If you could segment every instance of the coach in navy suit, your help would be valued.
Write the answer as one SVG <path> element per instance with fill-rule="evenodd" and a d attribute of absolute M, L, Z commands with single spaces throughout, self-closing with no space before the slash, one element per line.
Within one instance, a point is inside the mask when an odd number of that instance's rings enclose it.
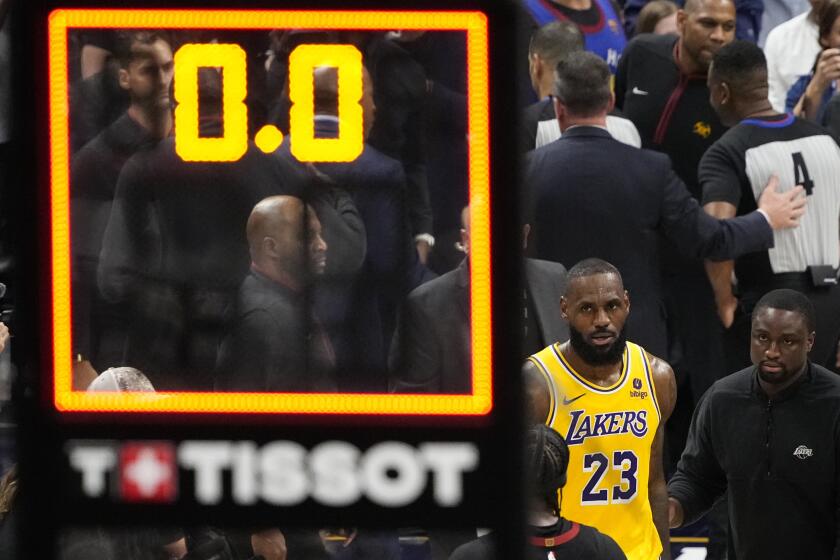
<path fill-rule="evenodd" d="M 758 211 L 732 220 L 715 220 L 706 215 L 673 170 L 668 157 L 652 151 L 637 149 L 614 140 L 605 129 L 605 118 L 615 101 L 609 85 L 610 74 L 606 63 L 590 52 L 577 52 L 564 57 L 558 65 L 555 86 L 555 108 L 562 133 L 561 139 L 530 153 L 525 179 L 537 257 L 561 263 L 568 267 L 586 258 L 599 257 L 612 263 L 621 271 L 634 308 L 628 319 L 628 336 L 655 355 L 666 356 L 666 322 L 660 282 L 659 236 L 664 235 L 686 254 L 713 259 L 725 259 L 773 246 L 772 228 L 793 227 L 804 209 L 800 186 L 783 194 L 776 193 L 776 180 L 771 180 L 763 193 Z"/>

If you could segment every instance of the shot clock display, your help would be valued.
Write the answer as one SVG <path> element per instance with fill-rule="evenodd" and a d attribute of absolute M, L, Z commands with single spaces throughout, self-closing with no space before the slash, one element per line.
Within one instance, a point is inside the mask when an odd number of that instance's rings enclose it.
<path fill-rule="evenodd" d="M 49 16 L 49 87 L 54 405 L 61 412 L 141 412 L 432 415 L 486 415 L 492 408 L 490 201 L 487 16 L 477 11 L 264 11 L 89 9 L 56 9 Z M 462 391 L 410 392 L 389 382 L 402 368 L 408 318 L 399 311 L 408 293 L 429 275 L 415 244 L 429 241 L 429 190 L 441 187 L 436 181 L 463 190 L 469 206 L 469 282 L 466 314 L 470 322 L 471 369 Z M 423 42 L 439 39 L 452 46 L 453 83 L 439 83 L 422 73 Z M 455 147 L 444 154 L 422 142 L 436 126 L 446 130 Z M 74 62 L 89 48 L 108 54 L 94 74 Z"/>

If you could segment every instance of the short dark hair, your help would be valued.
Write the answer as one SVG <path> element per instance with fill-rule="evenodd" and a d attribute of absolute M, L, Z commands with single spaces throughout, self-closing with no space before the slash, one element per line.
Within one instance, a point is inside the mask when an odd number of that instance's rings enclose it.
<path fill-rule="evenodd" d="M 583 34 L 577 26 L 569 22 L 561 21 L 554 21 L 539 28 L 532 34 L 529 46 L 529 54 L 537 54 L 550 65 L 555 66 L 563 56 L 575 52 L 584 51 L 585 39 Z"/>
<path fill-rule="evenodd" d="M 810 333 L 815 331 L 816 325 L 816 316 L 814 307 L 811 301 L 802 293 L 791 289 L 777 289 L 769 292 L 760 299 L 753 310 L 752 317 L 753 319 L 761 310 L 769 308 L 778 309 L 795 312 L 801 315 L 805 321 L 806 327 Z"/>
<path fill-rule="evenodd" d="M 526 436 L 526 475 L 533 484 L 533 496 L 542 501 L 555 515 L 560 516 L 557 495 L 557 491 L 566 484 L 566 475 L 569 462 L 569 451 L 567 443 L 558 432 L 542 424 L 531 427 Z"/>
<path fill-rule="evenodd" d="M 568 54 L 560 59 L 556 68 L 555 95 L 568 109 L 570 113 L 582 117 L 591 117 L 604 110 L 609 103 L 611 96 L 610 82 L 611 74 L 607 63 L 595 54 L 587 51 L 582 51 Z"/>
<path fill-rule="evenodd" d="M 637 18 L 635 29 L 635 34 L 650 33 L 654 32 L 656 25 L 663 19 L 677 12 L 678 6 L 673 2 L 669 0 L 652 0 L 644 5 Z"/>
<path fill-rule="evenodd" d="M 823 39 L 829 36 L 834 23 L 839 16 L 840 18 L 840 0 L 827 0 L 821 7 L 817 15 L 818 33 L 819 39 Z"/>
<path fill-rule="evenodd" d="M 133 48 L 135 44 L 147 45 L 151 45 L 160 40 L 166 42 L 172 48 L 172 40 L 166 32 L 161 30 L 122 30 L 117 33 L 113 53 L 121 68 L 127 68 L 134 57 L 134 53 Z"/>
<path fill-rule="evenodd" d="M 725 81 L 734 92 L 741 92 L 755 85 L 758 80 L 762 80 L 763 86 L 767 88 L 767 61 L 762 49 L 752 42 L 741 40 L 737 40 L 720 48 L 714 56 L 712 64 L 712 73 L 714 78 L 719 81 Z"/>
<path fill-rule="evenodd" d="M 567 274 L 568 285 L 575 279 L 593 276 L 599 274 L 614 274 L 623 282 L 620 272 L 614 265 L 604 260 L 597 258 L 588 258 L 579 262 L 570 268 Z"/>

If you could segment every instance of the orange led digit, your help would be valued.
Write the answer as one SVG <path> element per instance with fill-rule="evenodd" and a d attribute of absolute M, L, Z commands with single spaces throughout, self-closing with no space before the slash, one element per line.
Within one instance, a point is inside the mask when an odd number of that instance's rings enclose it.
<path fill-rule="evenodd" d="M 291 152 L 300 161 L 322 161 L 345 162 L 354 161 L 362 152 L 364 147 L 363 124 L 363 111 L 360 102 L 363 91 L 362 68 L 362 55 L 354 45 L 310 45 L 299 45 L 291 54 L 289 60 L 289 78 L 291 106 L 290 119 Z M 338 114 L 340 121 L 338 138 L 314 138 L 314 90 L 313 71 L 319 67 L 335 67 L 338 71 Z"/>
<path fill-rule="evenodd" d="M 49 15 L 50 196 L 54 405 L 61 412 L 154 412 L 240 414 L 260 413 L 299 414 L 433 415 L 482 416 L 493 410 L 493 364 L 490 224 L 490 143 L 487 15 L 477 11 L 221 10 L 96 9 L 56 9 Z M 393 29 L 464 32 L 467 45 L 467 95 L 470 213 L 472 392 L 464 395 L 372 394 L 228 393 L 169 392 L 149 393 L 88 393 L 72 390 L 72 331 L 70 215 L 70 140 L 68 49 L 69 30 L 100 29 L 337 30 L 389 31 Z M 247 150 L 246 65 L 244 50 L 230 43 L 183 46 L 175 56 L 176 139 L 177 152 L 184 161 L 236 161 Z M 291 149 L 297 158 L 307 161 L 350 161 L 363 150 L 362 79 L 361 54 L 350 45 L 323 46 L 305 45 L 294 52 L 291 91 L 295 106 L 292 117 Z M 313 68 L 322 65 L 338 67 L 341 128 L 339 139 L 315 139 L 313 132 Z M 224 133 L 222 138 L 201 138 L 198 133 L 197 71 L 202 67 L 222 67 L 224 84 Z M 270 153 L 283 141 L 279 131 L 268 125 L 253 137 L 257 147 Z"/>
<path fill-rule="evenodd" d="M 174 95 L 177 105 L 174 112 L 175 148 L 178 155 L 185 161 L 199 162 L 204 161 L 236 161 L 244 155 L 248 146 L 248 124 L 247 107 L 244 102 L 247 93 L 246 72 L 246 52 L 236 44 L 185 44 L 174 54 Z M 199 136 L 199 113 L 198 70 L 202 67 L 221 67 L 222 88 L 223 92 L 222 111 L 223 133 L 221 137 L 211 137 L 203 138 Z"/>

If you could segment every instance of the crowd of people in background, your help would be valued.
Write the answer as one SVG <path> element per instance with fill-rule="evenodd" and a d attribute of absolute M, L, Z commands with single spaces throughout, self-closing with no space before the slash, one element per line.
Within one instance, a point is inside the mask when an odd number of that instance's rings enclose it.
<path fill-rule="evenodd" d="M 519 91 L 523 265 L 522 320 L 509 334 L 521 337 L 530 421 L 526 460 L 537 486 L 529 503 L 534 557 L 652 559 L 669 555 L 668 530 L 710 512 L 708 558 L 782 558 L 796 550 L 817 558 L 836 556 L 837 467 L 819 457 L 839 457 L 840 341 L 840 0 L 684 0 L 517 0 L 523 61 L 510 76 Z M 69 32 L 70 179 L 74 389 L 95 391 L 176 391 L 470 393 L 470 260 L 466 35 L 462 32 L 88 30 Z M 376 532 L 348 528 L 301 532 L 272 528 L 239 534 L 207 528 L 113 534 L 100 529 L 69 532 L 62 543 L 61 558 L 448 558 L 491 558 L 493 537 L 440 538 L 423 530 Z M 184 43 L 236 43 L 247 53 L 249 138 L 273 124 L 288 138 L 268 154 L 252 143 L 235 162 L 186 162 L 174 142 L 173 56 Z M 300 162 L 290 148 L 289 56 L 299 44 L 352 44 L 363 54 L 363 152 L 352 162 Z M 335 139 L 340 133 L 338 72 L 325 66 L 313 72 L 315 137 Z M 224 73 L 210 67 L 198 70 L 200 136 L 224 135 Z M 0 483 L 0 540 L 9 538 L 18 486 L 12 469 Z M 8 94 L 0 91 L 0 202 L 9 176 Z M 779 549 L 754 521 L 782 507 L 792 520 Z M 600 491 L 587 475 L 614 460 L 616 487 Z M 0 72 L 9 62 L 0 30 Z M 810 412 L 822 421 L 790 425 Z M 0 351 L 8 341 L 8 329 L 0 322 Z M 792 475 L 792 461 L 814 467 Z M 632 377 L 633 392 L 617 394 Z M 9 210 L 0 210 L 0 233 Z M 788 480 L 790 491 L 771 483 Z"/>

